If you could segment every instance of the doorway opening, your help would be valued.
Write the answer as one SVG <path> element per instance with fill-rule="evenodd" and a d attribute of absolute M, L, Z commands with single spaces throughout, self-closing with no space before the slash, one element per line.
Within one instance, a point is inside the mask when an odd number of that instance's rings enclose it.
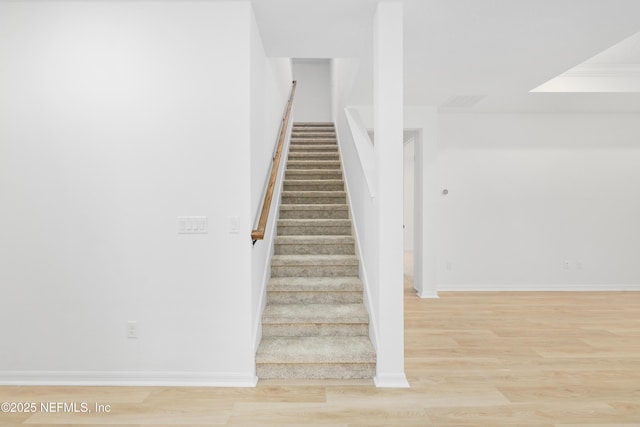
<path fill-rule="evenodd" d="M 403 159 L 404 181 L 403 186 L 404 200 L 403 204 L 404 248 L 404 281 L 405 287 L 414 288 L 415 267 L 414 262 L 415 257 L 414 245 L 416 232 L 415 221 L 415 217 L 420 213 L 416 211 L 415 196 L 415 192 L 418 187 L 416 181 L 416 169 L 415 159 L 416 145 L 419 141 L 420 134 L 418 130 L 405 130 L 403 134 L 403 150 L 404 154 Z"/>

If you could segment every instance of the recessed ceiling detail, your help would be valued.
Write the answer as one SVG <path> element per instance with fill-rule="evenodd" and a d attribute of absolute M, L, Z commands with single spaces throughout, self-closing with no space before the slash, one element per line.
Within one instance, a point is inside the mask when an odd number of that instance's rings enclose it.
<path fill-rule="evenodd" d="M 531 91 L 532 92 L 575 92 L 630 93 L 640 92 L 640 32 L 628 38 L 595 56 L 583 63 L 574 67 Z"/>

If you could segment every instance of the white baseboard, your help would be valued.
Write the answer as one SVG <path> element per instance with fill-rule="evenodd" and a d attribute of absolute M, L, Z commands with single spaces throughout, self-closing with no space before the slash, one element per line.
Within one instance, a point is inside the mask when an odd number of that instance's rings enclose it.
<path fill-rule="evenodd" d="M 256 387 L 258 379 L 254 373 L 223 373 L 201 372 L 123 372 L 89 371 L 0 371 L 0 386 L 145 386 L 160 387 L 164 386 L 179 387 Z"/>
<path fill-rule="evenodd" d="M 437 288 L 439 292 L 460 291 L 517 292 L 521 291 L 528 292 L 572 292 L 607 291 L 611 292 L 622 291 L 640 291 L 640 284 L 439 284 Z"/>
<path fill-rule="evenodd" d="M 376 387 L 381 388 L 410 388 L 409 384 L 404 373 L 399 374 L 377 374 L 374 380 Z"/>
<path fill-rule="evenodd" d="M 437 291 L 420 291 L 415 288 L 413 289 L 416 290 L 416 295 L 421 298 L 424 299 L 435 299 L 439 298 Z"/>

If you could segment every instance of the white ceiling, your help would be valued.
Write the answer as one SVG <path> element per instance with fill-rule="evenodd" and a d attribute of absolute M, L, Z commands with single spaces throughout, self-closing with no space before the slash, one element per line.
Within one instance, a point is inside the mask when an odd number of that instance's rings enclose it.
<path fill-rule="evenodd" d="M 640 112 L 640 93 L 529 93 L 535 88 L 640 31 L 640 0 L 403 0 L 405 21 L 404 66 L 405 103 L 409 105 L 442 105 L 458 96 L 485 96 L 475 106 L 463 108 L 443 108 L 444 111 L 515 112 Z M 372 23 L 376 0 L 253 0 L 255 14 L 268 55 L 303 58 L 357 57 L 361 59 L 360 73 L 352 97 L 353 104 L 370 104 L 372 79 L 371 55 Z M 611 51 L 610 58 L 620 58 L 622 53 Z"/>
<path fill-rule="evenodd" d="M 274 57 L 310 58 L 354 57 L 359 55 L 362 48 L 368 44 L 371 37 L 373 15 L 377 1 L 373 0 L 253 0 L 253 8 L 267 54 Z"/>

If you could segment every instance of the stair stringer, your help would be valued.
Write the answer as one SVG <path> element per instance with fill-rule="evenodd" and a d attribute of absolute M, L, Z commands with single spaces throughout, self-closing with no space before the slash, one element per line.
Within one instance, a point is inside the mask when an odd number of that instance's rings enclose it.
<path fill-rule="evenodd" d="M 275 239 L 277 236 L 277 225 L 280 213 L 281 197 L 284 184 L 284 178 L 289 152 L 291 136 L 294 121 L 290 120 L 286 131 L 285 142 L 282 154 L 282 158 L 286 161 L 281 161 L 277 175 L 270 212 L 265 234 L 263 241 L 255 244 L 267 244 L 268 246 L 263 276 L 261 280 L 258 304 L 258 310 L 253 327 L 253 341 L 254 345 L 253 352 L 254 357 L 262 338 L 262 319 L 267 302 L 267 288 L 268 282 L 271 277 L 271 263 L 275 250 Z"/>
<path fill-rule="evenodd" d="M 346 174 L 344 168 L 345 166 L 343 148 L 341 141 L 339 121 L 335 121 L 335 127 L 337 143 L 340 154 L 342 175 L 345 183 L 345 188 L 347 199 L 347 203 L 349 207 L 349 218 L 352 224 L 352 233 L 355 239 L 356 254 L 359 261 L 359 276 L 363 284 L 364 294 L 363 302 L 369 314 L 370 319 L 369 324 L 369 337 L 377 355 L 379 347 L 377 339 L 378 333 L 378 324 L 376 314 L 371 305 L 372 298 L 370 292 L 370 284 L 367 273 L 360 243 L 360 239 L 355 219 L 353 216 L 353 205 L 348 178 L 348 174 Z"/>

